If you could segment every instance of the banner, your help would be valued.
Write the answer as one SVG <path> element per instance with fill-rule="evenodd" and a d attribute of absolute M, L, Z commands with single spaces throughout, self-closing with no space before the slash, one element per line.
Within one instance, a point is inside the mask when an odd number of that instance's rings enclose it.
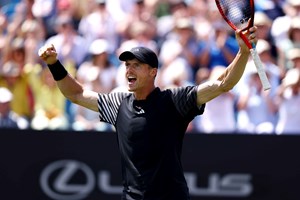
<path fill-rule="evenodd" d="M 0 156 L 1 160 L 0 171 L 0 199 L 9 200 L 120 200 L 122 188 L 121 183 L 121 169 L 116 137 L 116 133 L 100 132 L 30 131 L 2 130 L 0 132 Z M 250 135 L 187 134 L 185 138 L 182 159 L 186 177 L 192 200 L 300 200 L 298 190 L 300 186 L 300 161 L 298 155 L 300 151 L 300 136 Z"/>

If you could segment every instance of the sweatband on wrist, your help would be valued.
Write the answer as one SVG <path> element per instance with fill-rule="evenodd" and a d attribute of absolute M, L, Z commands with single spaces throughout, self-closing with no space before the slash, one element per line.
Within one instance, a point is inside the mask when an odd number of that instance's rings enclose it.
<path fill-rule="evenodd" d="M 57 62 L 53 64 L 48 64 L 48 67 L 55 81 L 57 81 L 61 80 L 66 77 L 68 73 L 66 69 L 64 67 L 60 62 L 58 59 Z"/>

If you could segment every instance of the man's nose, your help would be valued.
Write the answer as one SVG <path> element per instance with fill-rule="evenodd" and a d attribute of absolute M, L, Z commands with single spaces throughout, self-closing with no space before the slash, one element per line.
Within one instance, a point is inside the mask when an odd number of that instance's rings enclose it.
<path fill-rule="evenodd" d="M 126 66 L 126 72 L 132 72 L 133 70 L 133 66 Z"/>

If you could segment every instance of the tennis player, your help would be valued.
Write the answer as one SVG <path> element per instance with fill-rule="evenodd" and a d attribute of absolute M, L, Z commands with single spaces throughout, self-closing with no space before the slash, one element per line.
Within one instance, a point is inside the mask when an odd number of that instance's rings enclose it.
<path fill-rule="evenodd" d="M 231 90 L 240 79 L 244 71 L 250 53 L 248 48 L 240 37 L 237 30 L 236 35 L 240 48 L 235 58 L 225 71 L 217 80 L 204 83 L 200 85 L 163 90 L 155 86 L 155 80 L 158 70 L 158 58 L 154 52 L 144 47 L 136 47 L 119 55 L 119 59 L 125 62 L 126 68 L 126 77 L 128 81 L 128 93 L 117 92 L 106 94 L 85 90 L 82 85 L 69 74 L 57 58 L 57 53 L 53 45 L 42 47 L 39 51 L 40 57 L 45 61 L 53 75 L 61 92 L 70 100 L 75 103 L 99 113 L 100 120 L 115 125 L 121 157 L 123 188 L 122 200 L 190 200 L 189 193 L 182 166 L 181 159 L 182 143 L 187 126 L 195 116 L 200 115 L 204 112 L 205 103 L 225 92 Z M 247 35 L 250 41 L 256 43 L 256 27 L 252 27 Z"/>

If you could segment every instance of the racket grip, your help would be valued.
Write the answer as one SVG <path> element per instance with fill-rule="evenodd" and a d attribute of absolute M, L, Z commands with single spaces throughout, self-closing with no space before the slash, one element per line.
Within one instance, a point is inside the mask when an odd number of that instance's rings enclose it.
<path fill-rule="evenodd" d="M 271 85 L 270 84 L 267 76 L 262 63 L 259 57 L 255 48 L 251 49 L 250 50 L 251 54 L 255 65 L 257 70 L 257 72 L 261 81 L 263 88 L 265 91 L 270 89 L 271 87 Z"/>

